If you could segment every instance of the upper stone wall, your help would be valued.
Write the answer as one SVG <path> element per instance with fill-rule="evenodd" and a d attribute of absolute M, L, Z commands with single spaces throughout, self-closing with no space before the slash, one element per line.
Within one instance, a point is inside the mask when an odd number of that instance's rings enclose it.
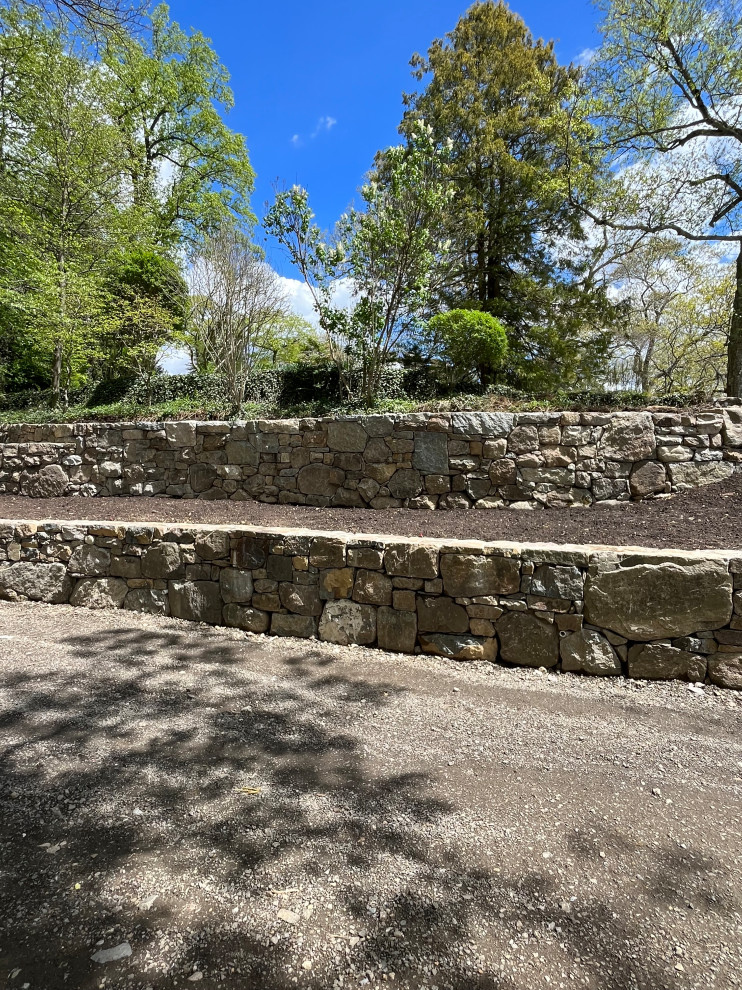
<path fill-rule="evenodd" d="M 742 463 L 742 406 L 698 412 L 597 412 L 447 413 L 376 415 L 348 418 L 236 422 L 98 423 L 0 426 L 0 492 L 43 497 L 77 493 L 87 495 L 156 495 L 375 508 L 492 508 L 512 504 L 548 507 L 637 498 L 704 485 L 728 478 Z"/>

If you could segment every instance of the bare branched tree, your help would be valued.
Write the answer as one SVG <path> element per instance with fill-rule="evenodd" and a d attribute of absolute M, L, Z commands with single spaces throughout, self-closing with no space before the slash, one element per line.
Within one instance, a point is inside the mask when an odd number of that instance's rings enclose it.
<path fill-rule="evenodd" d="M 274 336 L 277 326 L 285 321 L 289 312 L 287 298 L 276 273 L 264 262 L 255 248 L 244 235 L 232 227 L 226 225 L 205 242 L 199 254 L 194 260 L 191 272 L 191 300 L 188 336 L 192 357 L 198 368 L 210 367 L 224 378 L 228 388 L 233 414 L 238 413 L 243 401 L 247 379 Z"/>
<path fill-rule="evenodd" d="M 149 0 L 20 0 L 25 6 L 38 8 L 48 15 L 52 15 L 85 27 L 95 35 L 120 28 L 129 29 L 136 29 L 142 26 L 149 5 Z"/>

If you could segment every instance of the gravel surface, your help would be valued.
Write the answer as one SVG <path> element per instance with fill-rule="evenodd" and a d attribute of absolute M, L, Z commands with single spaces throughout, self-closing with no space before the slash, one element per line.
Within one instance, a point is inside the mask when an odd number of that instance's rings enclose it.
<path fill-rule="evenodd" d="M 234 502 L 158 497 L 84 498 L 80 497 L 37 499 L 20 496 L 0 496 L 0 519 L 94 519 L 188 523 L 220 523 L 287 528 L 491 540 L 515 540 L 523 542 L 582 543 L 605 545 L 635 545 L 675 549 L 742 548 L 742 473 L 721 484 L 685 492 L 668 498 L 580 508 L 532 511 L 516 509 L 495 510 L 413 511 L 407 509 L 385 510 L 277 505 L 246 501 Z"/>
<path fill-rule="evenodd" d="M 268 989 L 400 986 L 433 990 L 531 990 L 543 987 L 645 990 L 736 987 L 742 982 L 742 695 L 677 682 L 651 685 L 395 655 L 304 641 L 262 637 L 141 615 L 2 602 L 0 625 L 0 985 L 29 990 L 216 987 Z"/>

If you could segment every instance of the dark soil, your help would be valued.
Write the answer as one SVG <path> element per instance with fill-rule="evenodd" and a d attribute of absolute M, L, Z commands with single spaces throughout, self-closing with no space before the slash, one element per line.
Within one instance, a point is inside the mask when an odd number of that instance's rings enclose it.
<path fill-rule="evenodd" d="M 446 538 L 655 547 L 683 549 L 742 549 L 742 474 L 720 484 L 643 502 L 574 509 L 523 510 L 413 511 L 402 509 L 380 511 L 345 508 L 320 508 L 248 502 L 184 500 L 161 497 L 129 497 L 98 499 L 72 498 L 35 499 L 18 496 L 0 496 L 0 519 L 103 519 L 107 520 L 240 525 Z"/>

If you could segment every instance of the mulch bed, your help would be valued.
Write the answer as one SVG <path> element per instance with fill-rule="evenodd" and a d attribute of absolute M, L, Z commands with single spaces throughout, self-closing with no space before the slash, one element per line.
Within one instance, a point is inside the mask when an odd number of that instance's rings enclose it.
<path fill-rule="evenodd" d="M 0 519 L 94 519 L 180 523 L 226 524 L 428 537 L 536 542 L 591 544 L 686 549 L 742 549 L 742 473 L 722 483 L 660 499 L 576 509 L 432 511 L 322 508 L 243 502 L 169 499 L 165 497 L 71 498 L 35 499 L 18 496 L 0 496 Z"/>

